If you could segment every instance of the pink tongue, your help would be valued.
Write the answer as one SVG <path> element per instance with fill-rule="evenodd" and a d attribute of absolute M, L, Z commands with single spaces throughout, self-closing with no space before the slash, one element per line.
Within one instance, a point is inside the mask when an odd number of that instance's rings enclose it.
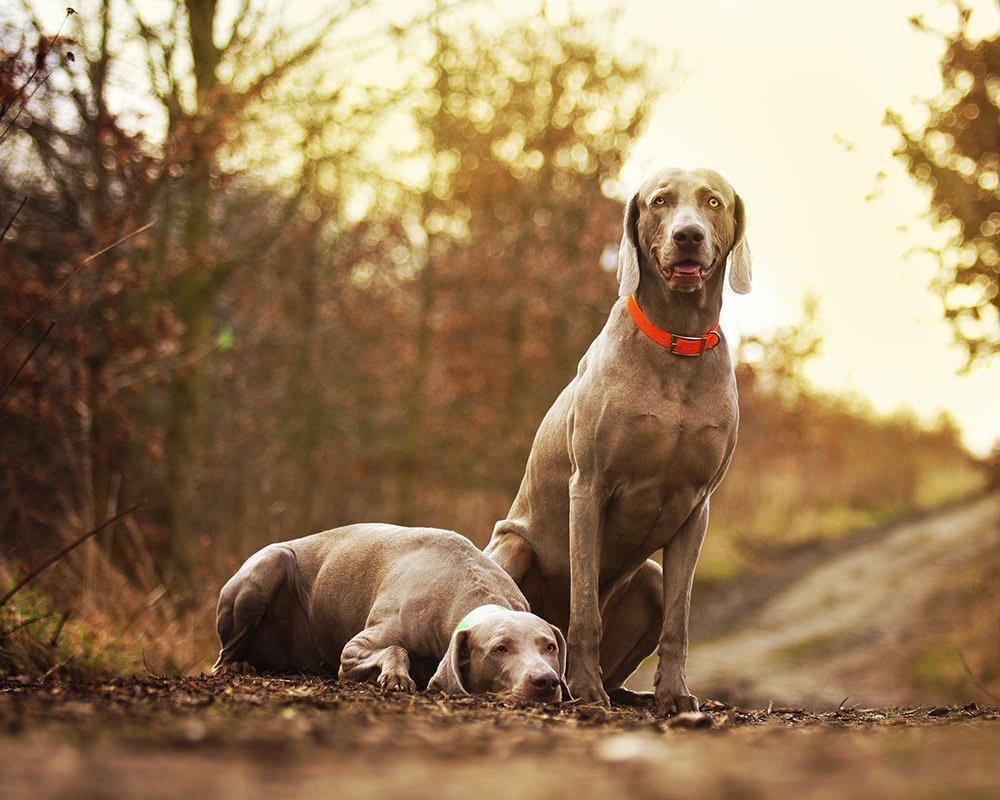
<path fill-rule="evenodd" d="M 684 275 L 696 275 L 699 271 L 699 267 L 697 266 L 678 265 L 674 267 L 674 272 Z"/>

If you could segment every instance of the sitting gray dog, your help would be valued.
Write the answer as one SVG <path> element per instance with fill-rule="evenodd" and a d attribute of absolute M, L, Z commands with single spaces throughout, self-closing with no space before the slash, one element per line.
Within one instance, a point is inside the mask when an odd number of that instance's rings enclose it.
<path fill-rule="evenodd" d="M 751 266 L 744 204 L 731 185 L 715 171 L 666 169 L 649 177 L 626 204 L 618 267 L 620 299 L 613 307 L 606 325 L 580 361 L 577 373 L 543 418 L 532 446 L 521 486 L 506 519 L 498 522 L 486 552 L 512 575 L 536 612 L 567 629 L 570 654 L 568 683 L 577 699 L 610 705 L 609 693 L 628 703 L 637 699 L 622 686 L 625 680 L 655 648 L 660 658 L 654 680 L 656 705 L 661 715 L 700 709 L 685 680 L 690 602 L 695 568 L 708 525 L 710 498 L 726 473 L 736 443 L 739 412 L 733 366 L 719 322 L 727 260 L 731 288 L 740 294 L 751 291 Z M 662 549 L 663 567 L 649 558 Z"/>
<path fill-rule="evenodd" d="M 456 694 L 490 692 L 513 702 L 556 702 L 570 697 L 565 685 L 566 645 L 560 629 L 529 612 L 528 602 L 507 573 L 459 534 L 444 530 L 377 524 L 357 524 L 266 547 L 250 557 L 221 590 L 217 611 L 217 626 L 222 648 L 212 672 L 286 672 L 333 673 L 338 667 L 340 680 L 373 680 L 384 688 L 409 692 L 420 686 Z"/>

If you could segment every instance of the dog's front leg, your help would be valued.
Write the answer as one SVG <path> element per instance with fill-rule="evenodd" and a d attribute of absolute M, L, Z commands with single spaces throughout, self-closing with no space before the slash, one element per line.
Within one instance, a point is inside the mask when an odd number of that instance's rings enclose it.
<path fill-rule="evenodd" d="M 686 711 L 698 711 L 699 700 L 689 692 L 686 682 L 685 669 L 688 647 L 688 633 L 691 592 L 696 564 L 707 529 L 709 512 L 709 503 L 707 497 L 693 512 L 664 547 L 663 561 L 664 589 L 664 609 L 663 624 L 658 649 L 659 662 L 654 681 L 654 692 L 659 714 L 666 715 Z"/>
<path fill-rule="evenodd" d="M 339 673 L 339 680 L 369 681 L 373 680 L 382 688 L 396 691 L 411 692 L 416 690 L 416 686 L 408 672 L 410 664 L 407 651 L 397 644 L 390 643 L 397 637 L 389 636 L 386 631 L 378 628 L 370 628 L 362 631 L 349 641 L 342 652 Z"/>
<path fill-rule="evenodd" d="M 582 480 L 577 472 L 570 482 L 569 558 L 570 568 L 570 615 L 567 639 L 569 652 L 568 677 L 567 682 L 572 696 L 587 703 L 598 702 L 610 708 L 610 700 L 603 687 L 599 656 L 602 627 L 599 602 L 600 550 L 604 513 L 603 500 L 593 485 Z"/>

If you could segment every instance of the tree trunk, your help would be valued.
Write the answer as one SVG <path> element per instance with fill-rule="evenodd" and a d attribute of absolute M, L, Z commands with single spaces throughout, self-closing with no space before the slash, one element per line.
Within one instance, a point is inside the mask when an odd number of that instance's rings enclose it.
<path fill-rule="evenodd" d="M 409 525 L 415 524 L 415 489 L 421 473 L 420 454 L 422 450 L 426 411 L 426 392 L 427 376 L 430 369 L 433 331 L 433 317 L 436 300 L 430 241 L 428 243 L 428 255 L 420 270 L 418 281 L 419 293 L 418 315 L 415 336 L 415 354 L 409 389 L 407 393 L 403 448 L 400 467 L 398 512 L 400 524 Z"/>
<path fill-rule="evenodd" d="M 190 40 L 196 86 L 197 107 L 193 115 L 201 124 L 193 125 L 193 152 L 186 183 L 186 218 L 183 231 L 183 257 L 186 261 L 185 268 L 173 287 L 175 310 L 184 327 L 180 350 L 191 360 L 174 374 L 171 388 L 165 445 L 167 461 L 169 546 L 173 569 L 179 574 L 186 574 L 185 566 L 191 561 L 198 532 L 198 483 L 209 414 L 209 348 L 214 329 L 213 300 L 217 288 L 212 278 L 212 261 L 210 255 L 212 189 L 211 170 L 216 158 L 214 137 L 209 133 L 212 128 L 210 95 L 217 86 L 216 69 L 221 54 L 212 40 L 217 0 L 184 0 L 188 15 Z"/>

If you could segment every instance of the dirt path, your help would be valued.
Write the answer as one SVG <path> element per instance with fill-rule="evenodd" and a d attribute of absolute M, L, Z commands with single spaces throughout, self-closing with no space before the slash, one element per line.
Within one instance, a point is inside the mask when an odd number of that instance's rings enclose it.
<path fill-rule="evenodd" d="M 643 710 L 563 706 L 512 708 L 481 698 L 389 694 L 372 687 L 303 678 L 124 679 L 85 684 L 0 682 L 0 797 L 9 800 L 57 798 L 359 798 L 470 798 L 545 798 L 663 800 L 698 797 L 782 798 L 890 798 L 991 797 L 998 788 L 995 757 L 1000 745 L 1000 709 L 979 707 L 858 710 L 814 714 L 782 709 L 748 711 L 710 704 L 711 729 L 691 729 L 662 720 Z"/>
<path fill-rule="evenodd" d="M 863 541 L 799 574 L 793 574 L 750 614 L 741 614 L 738 627 L 692 646 L 687 673 L 699 696 L 724 698 L 745 704 L 765 704 L 773 699 L 777 704 L 813 708 L 835 708 L 847 696 L 854 703 L 870 706 L 929 702 L 927 694 L 918 697 L 905 679 L 907 660 L 924 637 L 941 636 L 941 630 L 927 630 L 923 615 L 927 602 L 949 579 L 1000 542 L 1000 497 L 990 496 L 969 505 L 891 527 L 869 541 Z M 650 664 L 631 681 L 638 689 L 651 680 Z"/>

